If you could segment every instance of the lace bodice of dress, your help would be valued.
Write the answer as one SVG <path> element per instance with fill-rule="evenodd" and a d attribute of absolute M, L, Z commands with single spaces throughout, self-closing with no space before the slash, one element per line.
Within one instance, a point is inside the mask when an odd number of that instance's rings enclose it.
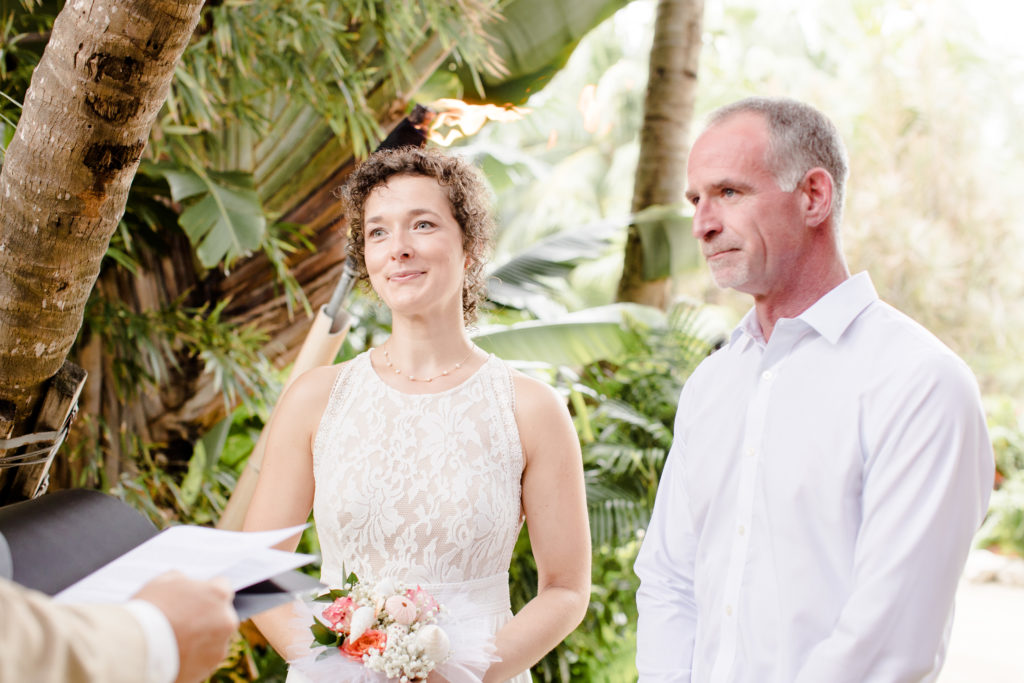
<path fill-rule="evenodd" d="M 314 440 L 313 457 L 315 483 L 314 512 L 322 553 L 322 580 L 328 584 L 339 584 L 350 571 L 362 577 L 390 577 L 407 582 L 438 583 L 463 582 L 506 572 L 522 521 L 521 484 L 523 457 L 514 414 L 514 394 L 510 370 L 493 355 L 468 380 L 449 390 L 432 394 L 405 394 L 385 384 L 372 368 L 367 351 L 341 369 Z"/>

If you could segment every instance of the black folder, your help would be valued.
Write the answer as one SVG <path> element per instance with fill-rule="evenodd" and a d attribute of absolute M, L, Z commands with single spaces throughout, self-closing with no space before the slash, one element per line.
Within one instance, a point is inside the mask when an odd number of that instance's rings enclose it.
<path fill-rule="evenodd" d="M 158 533 L 156 527 L 141 513 L 117 498 L 94 490 L 72 489 L 54 492 L 31 500 L 0 507 L 0 576 L 49 595 L 55 595 Z M 290 570 L 236 592 L 234 604 L 240 619 L 244 620 L 267 609 L 291 600 L 294 595 L 315 591 L 321 586 L 315 578 Z"/>

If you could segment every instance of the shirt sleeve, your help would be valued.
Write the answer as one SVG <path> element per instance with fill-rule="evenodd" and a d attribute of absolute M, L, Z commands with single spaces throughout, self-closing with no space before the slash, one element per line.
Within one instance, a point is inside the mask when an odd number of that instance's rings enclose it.
<path fill-rule="evenodd" d="M 881 681 L 933 681 L 941 668 L 957 584 L 974 534 L 986 512 L 993 481 L 994 462 L 977 385 L 968 368 L 954 356 L 923 359 L 897 376 L 884 378 L 861 406 L 865 466 L 861 497 L 862 519 L 854 553 L 854 574 L 849 596 L 830 635 L 812 649 L 794 682 L 798 683 Z"/>
<path fill-rule="evenodd" d="M 637 666 L 641 682 L 648 683 L 690 682 L 697 616 L 693 577 L 696 546 L 682 474 L 682 444 L 676 440 L 669 454 L 659 485 L 652 517 L 634 568 L 641 582 L 636 597 L 639 616 L 637 632 Z"/>
<path fill-rule="evenodd" d="M 164 614 L 154 605 L 143 600 L 133 600 L 123 604 L 127 611 L 138 621 L 145 640 L 147 653 L 144 683 L 173 683 L 177 676 L 179 669 L 177 641 L 172 627 Z"/>

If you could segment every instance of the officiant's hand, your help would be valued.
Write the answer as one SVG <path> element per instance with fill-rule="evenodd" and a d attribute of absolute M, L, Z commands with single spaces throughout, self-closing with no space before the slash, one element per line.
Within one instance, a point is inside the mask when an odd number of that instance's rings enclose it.
<path fill-rule="evenodd" d="M 177 642 L 180 666 L 176 683 L 194 683 L 205 679 L 227 655 L 231 639 L 237 631 L 239 621 L 232 604 L 234 592 L 227 580 L 218 578 L 208 581 L 192 580 L 177 572 L 169 572 L 147 583 L 134 597 L 150 602 L 163 612 L 172 626 Z"/>

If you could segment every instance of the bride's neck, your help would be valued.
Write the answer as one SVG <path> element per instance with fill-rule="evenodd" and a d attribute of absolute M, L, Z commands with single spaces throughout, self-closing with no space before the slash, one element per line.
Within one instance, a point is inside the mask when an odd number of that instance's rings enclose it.
<path fill-rule="evenodd" d="M 396 320 L 391 335 L 382 346 L 388 353 L 392 361 L 401 368 L 419 372 L 430 371 L 442 366 L 446 367 L 463 360 L 474 347 L 463 325 L 443 325 L 419 324 Z"/>

